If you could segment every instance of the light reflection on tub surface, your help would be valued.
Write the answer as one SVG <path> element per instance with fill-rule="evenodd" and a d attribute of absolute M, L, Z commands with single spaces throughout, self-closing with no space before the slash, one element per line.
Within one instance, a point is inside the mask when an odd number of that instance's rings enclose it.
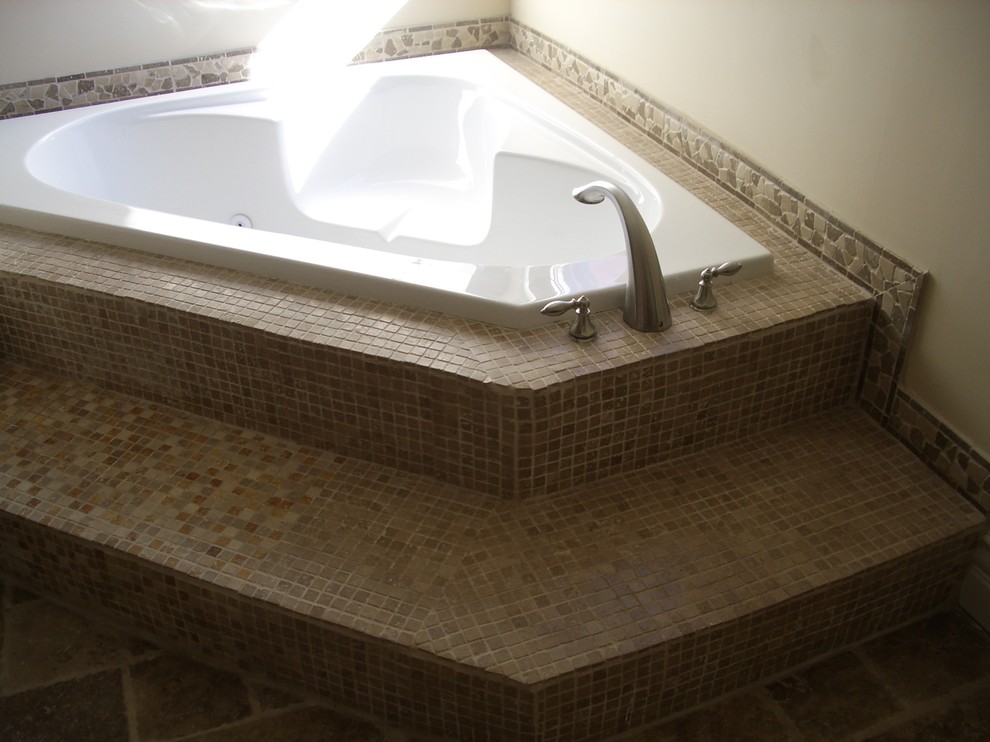
<path fill-rule="evenodd" d="M 239 85 L 15 120 L 0 124 L 0 142 L 21 153 L 20 167 L 0 184 L 0 219 L 37 229 L 45 214 L 61 217 L 59 230 L 133 247 L 520 328 L 548 322 L 537 310 L 546 300 L 586 293 L 597 310 L 621 306 L 625 277 L 622 228 L 613 210 L 584 208 L 570 197 L 573 189 L 591 180 L 609 179 L 631 194 L 652 232 L 671 295 L 693 288 L 703 268 L 733 259 L 745 264 L 740 279 L 770 272 L 773 262 L 765 249 L 647 163 L 485 51 L 346 68 L 329 86 L 333 101 L 290 102 L 279 91 Z M 231 226 L 232 218 L 248 215 L 254 229 Z"/>

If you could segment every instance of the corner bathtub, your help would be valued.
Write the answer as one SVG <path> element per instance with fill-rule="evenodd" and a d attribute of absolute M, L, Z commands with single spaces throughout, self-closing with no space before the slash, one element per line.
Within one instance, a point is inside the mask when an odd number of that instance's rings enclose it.
<path fill-rule="evenodd" d="M 744 264 L 738 279 L 770 273 L 773 259 L 764 248 L 638 156 L 489 53 L 478 51 L 345 68 L 328 80 L 317 101 L 300 101 L 284 90 L 242 84 L 0 121 L 0 147 L 6 163 L 0 177 L 0 221 L 249 272 L 521 329 L 549 322 L 538 310 L 548 300 L 587 294 L 595 311 L 622 306 L 626 269 L 622 228 L 613 205 L 585 206 L 571 198 L 572 189 L 598 179 L 614 181 L 634 199 L 653 235 L 670 295 L 693 289 L 703 268 L 733 259 Z"/>

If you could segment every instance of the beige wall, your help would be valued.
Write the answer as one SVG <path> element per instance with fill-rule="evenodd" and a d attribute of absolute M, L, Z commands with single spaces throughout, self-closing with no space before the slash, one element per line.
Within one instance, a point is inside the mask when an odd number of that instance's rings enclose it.
<path fill-rule="evenodd" d="M 931 274 L 915 341 L 908 358 L 903 388 L 987 455 L 990 449 L 990 128 L 990 3 L 975 0 L 636 0 L 513 0 L 513 18 L 564 44 L 684 114 L 881 245 Z"/>

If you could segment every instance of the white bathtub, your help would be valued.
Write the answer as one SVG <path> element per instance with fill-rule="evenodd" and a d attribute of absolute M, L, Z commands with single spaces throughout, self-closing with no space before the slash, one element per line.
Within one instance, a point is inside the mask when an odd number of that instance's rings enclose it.
<path fill-rule="evenodd" d="M 547 300 L 587 293 L 595 311 L 622 306 L 626 268 L 622 229 L 612 204 L 580 205 L 570 191 L 592 180 L 608 179 L 628 191 L 652 232 L 670 295 L 693 289 L 703 268 L 733 259 L 745 265 L 736 280 L 770 273 L 773 259 L 764 248 L 622 145 L 487 52 L 480 51 L 345 68 L 328 80 L 317 101 L 298 102 L 289 92 L 242 84 L 22 118 L 0 122 L 0 221 L 251 272 L 522 329 L 551 321 L 537 311 Z"/>

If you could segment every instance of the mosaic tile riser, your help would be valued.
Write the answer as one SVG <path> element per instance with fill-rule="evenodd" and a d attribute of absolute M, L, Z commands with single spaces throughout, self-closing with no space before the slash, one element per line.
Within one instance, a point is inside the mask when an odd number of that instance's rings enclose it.
<path fill-rule="evenodd" d="M 155 567 L 118 552 L 0 514 L 0 548 L 10 575 L 30 585 L 45 585 L 44 593 L 87 609 L 151 640 L 289 688 L 311 692 L 400 726 L 452 739 L 515 742 L 573 742 L 598 739 L 638 727 L 824 655 L 946 604 L 974 539 L 952 541 L 812 595 L 684 639 L 529 688 L 349 634 L 329 624 L 307 619 Z M 775 637 L 771 644 L 754 637 Z"/>
<path fill-rule="evenodd" d="M 179 311 L 33 280 L 0 277 L 0 321 L 8 357 L 227 421 L 514 499 L 544 493 L 594 480 L 842 404 L 854 396 L 870 306 L 864 301 L 798 322 L 703 346 L 531 389 L 510 388 L 432 371 L 417 373 L 408 365 Z"/>
<path fill-rule="evenodd" d="M 952 596 L 983 519 L 859 411 L 844 408 L 628 475 L 521 503 L 461 491 L 450 485 L 322 451 L 27 368 L 5 367 L 2 426 L 10 454 L 0 466 L 3 489 L 0 544 L 5 569 L 28 584 L 193 653 L 317 693 L 397 723 L 457 739 L 592 740 L 680 710 L 935 608 Z"/>

